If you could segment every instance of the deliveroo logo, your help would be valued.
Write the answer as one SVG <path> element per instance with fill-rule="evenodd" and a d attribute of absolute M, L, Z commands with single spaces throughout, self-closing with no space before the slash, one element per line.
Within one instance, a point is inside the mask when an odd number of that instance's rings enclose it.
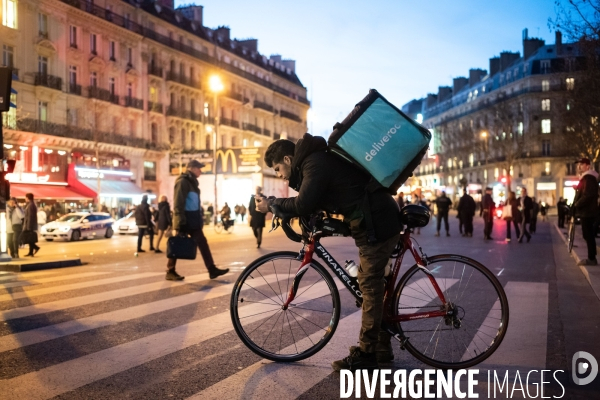
<path fill-rule="evenodd" d="M 395 134 L 402 126 L 399 124 L 395 124 L 387 133 L 387 134 L 383 136 L 379 142 L 373 143 L 373 149 L 366 153 L 365 159 L 368 163 L 373 159 L 391 138 L 391 136 Z"/>

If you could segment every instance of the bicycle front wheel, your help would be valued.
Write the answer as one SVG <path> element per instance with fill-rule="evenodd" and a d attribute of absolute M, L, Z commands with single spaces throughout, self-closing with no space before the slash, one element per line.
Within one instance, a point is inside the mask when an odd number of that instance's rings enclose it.
<path fill-rule="evenodd" d="M 244 344 L 256 354 L 273 361 L 286 362 L 299 361 L 315 354 L 324 347 L 334 334 L 340 317 L 340 300 L 338 290 L 332 278 L 320 264 L 313 260 L 299 275 L 297 272 L 302 263 L 296 252 L 276 252 L 264 256 L 256 260 L 247 267 L 237 280 L 231 296 L 230 313 L 235 330 Z M 295 283 L 297 285 L 296 296 L 285 310 L 283 304 L 287 300 L 290 289 Z"/>
<path fill-rule="evenodd" d="M 575 219 L 576 218 L 572 217 L 570 218 L 569 227 L 567 241 L 567 242 L 569 253 L 571 253 L 574 244 L 575 230 Z"/>
<path fill-rule="evenodd" d="M 214 228 L 215 232 L 220 234 L 223 230 L 223 223 L 219 221 L 215 223 Z"/>
<path fill-rule="evenodd" d="M 508 300 L 500 282 L 490 271 L 481 264 L 469 258 L 455 255 L 439 255 L 429 258 L 427 268 L 430 272 L 431 276 L 416 265 L 410 268 L 402 278 L 396 289 L 395 301 L 396 316 L 405 319 L 397 324 L 397 330 L 407 338 L 406 349 L 419 360 L 436 368 L 449 369 L 461 369 L 470 367 L 486 359 L 497 349 L 505 335 L 508 324 L 509 315 Z M 436 282 L 446 301 L 442 302 L 430 277 Z M 445 311 L 443 317 L 429 317 L 427 313 Z M 412 320 L 410 314 L 416 314 Z"/>

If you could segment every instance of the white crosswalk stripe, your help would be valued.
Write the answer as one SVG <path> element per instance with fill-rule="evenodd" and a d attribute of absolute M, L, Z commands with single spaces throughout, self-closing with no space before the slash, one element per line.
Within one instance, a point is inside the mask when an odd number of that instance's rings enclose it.
<path fill-rule="evenodd" d="M 22 279 L 20 280 L 2 284 L 0 284 L 0 289 L 3 289 L 15 287 L 36 285 L 54 282 L 61 281 L 76 279 L 92 277 L 108 274 L 110 272 L 87 272 L 85 273 L 73 274 L 65 276 L 56 276 L 49 278 L 45 278 L 26 280 Z"/>

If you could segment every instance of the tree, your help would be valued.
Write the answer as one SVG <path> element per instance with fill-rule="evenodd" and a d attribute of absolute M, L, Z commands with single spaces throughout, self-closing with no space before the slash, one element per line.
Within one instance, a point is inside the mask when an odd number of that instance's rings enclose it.
<path fill-rule="evenodd" d="M 600 0 L 557 0 L 556 5 L 557 14 L 555 19 L 549 21 L 549 26 L 564 33 L 566 38 L 575 43 L 576 57 L 566 60 L 564 71 L 564 89 L 561 101 L 559 115 L 564 123 L 563 138 L 566 148 L 570 150 L 571 156 L 590 158 L 593 162 L 600 161 L 600 127 L 599 123 L 600 109 L 600 56 Z"/>

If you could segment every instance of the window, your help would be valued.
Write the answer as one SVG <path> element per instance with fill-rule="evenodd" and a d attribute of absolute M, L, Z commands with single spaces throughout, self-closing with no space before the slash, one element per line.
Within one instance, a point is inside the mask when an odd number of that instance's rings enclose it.
<path fill-rule="evenodd" d="M 136 129 L 135 128 L 135 120 L 131 119 L 129 121 L 129 135 L 131 136 L 135 136 Z"/>
<path fill-rule="evenodd" d="M 151 141 L 155 143 L 158 142 L 158 127 L 156 123 L 152 123 L 151 126 Z"/>
<path fill-rule="evenodd" d="M 546 73 L 550 72 L 551 64 L 550 60 L 541 60 L 540 65 L 542 73 Z"/>
<path fill-rule="evenodd" d="M 96 55 L 97 55 L 97 35 L 95 34 L 90 34 L 90 50 L 91 54 Z"/>
<path fill-rule="evenodd" d="M 77 67 L 72 65 L 70 66 L 69 67 L 69 83 L 71 90 L 69 91 L 73 91 L 72 90 L 77 83 Z"/>
<path fill-rule="evenodd" d="M 551 169 L 551 163 L 549 162 L 545 162 L 545 166 L 544 171 L 546 175 L 550 175 Z"/>
<path fill-rule="evenodd" d="M 567 90 L 573 90 L 574 88 L 574 78 L 566 78 L 566 86 Z"/>
<path fill-rule="evenodd" d="M 542 91 L 549 91 L 550 89 L 550 84 L 548 80 L 543 80 L 542 83 Z"/>
<path fill-rule="evenodd" d="M 547 134 L 551 132 L 551 120 L 549 119 L 543 119 L 541 122 L 541 126 L 542 132 L 543 134 Z"/>
<path fill-rule="evenodd" d="M 523 122 L 518 122 L 518 125 L 517 130 L 519 135 L 523 135 L 523 133 L 524 127 Z"/>
<path fill-rule="evenodd" d="M 14 66 L 14 48 L 11 46 L 3 45 L 3 66 L 11 68 Z"/>
<path fill-rule="evenodd" d="M 96 72 L 92 72 L 90 75 L 90 86 L 94 88 L 98 87 L 97 86 L 97 74 Z"/>
<path fill-rule="evenodd" d="M 173 144 L 175 143 L 175 129 L 174 127 L 170 127 L 169 130 L 169 142 Z"/>
<path fill-rule="evenodd" d="M 109 44 L 109 60 L 112 61 L 116 61 L 116 44 L 114 41 L 110 41 Z"/>
<path fill-rule="evenodd" d="M 16 29 L 17 27 L 17 0 L 4 0 L 2 10 L 2 25 L 3 25 L 9 28 Z"/>
<path fill-rule="evenodd" d="M 209 116 L 209 104 L 210 103 L 206 102 L 204 104 L 204 116 L 207 117 Z"/>
<path fill-rule="evenodd" d="M 190 136 L 191 144 L 191 148 L 194 149 L 196 148 L 196 132 L 193 130 L 192 129 Z"/>
<path fill-rule="evenodd" d="M 17 119 L 16 108 L 10 107 L 9 111 L 7 112 L 2 113 L 2 121 L 3 125 L 8 127 L 12 129 L 16 129 Z M 17 95 L 15 94 L 11 94 L 10 97 L 10 102 L 14 104 L 15 105 L 17 105 Z"/>
<path fill-rule="evenodd" d="M 111 95 L 115 95 L 116 93 L 116 86 L 115 79 L 116 78 L 112 77 L 110 78 L 109 79 L 109 91 Z"/>
<path fill-rule="evenodd" d="M 542 112 L 543 111 L 550 111 L 550 99 L 543 99 L 541 103 Z"/>
<path fill-rule="evenodd" d="M 48 73 L 48 60 L 47 58 L 42 56 L 38 56 L 38 73 L 42 75 L 47 75 Z"/>
<path fill-rule="evenodd" d="M 181 138 L 180 136 L 181 142 L 181 148 L 186 148 L 186 133 L 185 129 L 181 129 Z"/>
<path fill-rule="evenodd" d="M 77 115 L 78 117 L 77 109 L 67 109 L 67 124 L 71 126 L 77 126 Z"/>
<path fill-rule="evenodd" d="M 134 97 L 133 96 L 133 85 L 130 81 L 127 85 L 127 96 L 130 98 Z"/>
<path fill-rule="evenodd" d="M 496 180 L 499 176 L 499 168 L 495 168 L 494 171 L 494 178 L 496 178 Z"/>
<path fill-rule="evenodd" d="M 210 134 L 205 136 L 205 149 L 210 150 L 211 148 L 212 139 Z"/>
<path fill-rule="evenodd" d="M 542 156 L 550 156 L 550 140 L 543 140 L 542 143 Z"/>
<path fill-rule="evenodd" d="M 128 67 L 132 67 L 133 65 L 133 50 L 132 48 L 128 48 Z"/>
<path fill-rule="evenodd" d="M 156 103 L 158 102 L 158 92 L 155 86 L 150 86 L 149 93 L 149 99 L 151 102 Z"/>
<path fill-rule="evenodd" d="M 48 38 L 48 26 L 47 15 L 40 13 L 38 13 L 38 26 L 39 36 L 41 36 L 45 38 Z"/>
<path fill-rule="evenodd" d="M 75 48 L 77 48 L 77 27 L 72 25 L 70 27 L 69 33 L 70 31 L 70 47 Z"/>
<path fill-rule="evenodd" d="M 232 136 L 231 141 L 231 146 L 234 147 L 237 145 L 237 141 L 235 140 L 238 139 L 234 136 Z"/>
<path fill-rule="evenodd" d="M 227 146 L 226 141 L 226 135 L 222 134 L 224 135 L 221 135 L 221 147 L 224 148 Z"/>
<path fill-rule="evenodd" d="M 148 161 L 144 161 L 144 180 L 152 181 L 156 181 L 156 163 L 154 162 Z"/>
<path fill-rule="evenodd" d="M 48 119 L 48 114 L 47 116 L 48 110 L 48 103 L 46 102 L 39 101 L 38 104 L 38 117 L 40 121 L 46 122 Z"/>

